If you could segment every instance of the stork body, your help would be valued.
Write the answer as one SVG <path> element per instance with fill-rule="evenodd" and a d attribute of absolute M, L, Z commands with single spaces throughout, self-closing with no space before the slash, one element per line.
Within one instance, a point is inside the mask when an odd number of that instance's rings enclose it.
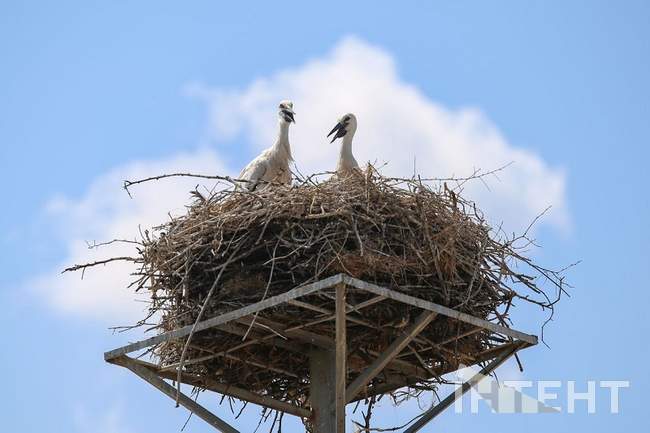
<path fill-rule="evenodd" d="M 291 123 L 295 123 L 293 107 L 293 103 L 289 101 L 282 101 L 279 106 L 279 130 L 277 138 L 273 146 L 265 150 L 245 167 L 239 175 L 239 179 L 249 181 L 241 186 L 250 191 L 260 187 L 259 182 L 261 181 L 287 184 L 291 184 L 291 173 L 289 167 L 289 163 L 293 160 L 291 150 L 289 139 L 289 127 Z"/>
<path fill-rule="evenodd" d="M 357 128 L 357 124 L 356 115 L 349 113 L 340 118 L 337 124 L 328 135 L 328 137 L 336 132 L 331 142 L 333 142 L 338 138 L 342 138 L 339 156 L 336 169 L 337 176 L 344 176 L 360 170 L 359 166 L 352 152 L 352 141 Z"/>

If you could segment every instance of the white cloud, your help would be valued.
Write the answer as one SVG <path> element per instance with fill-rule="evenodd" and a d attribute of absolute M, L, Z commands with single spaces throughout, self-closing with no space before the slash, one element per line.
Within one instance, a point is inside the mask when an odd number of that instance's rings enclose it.
<path fill-rule="evenodd" d="M 424 177 L 441 177 L 470 175 L 474 168 L 489 170 L 514 162 L 512 166 L 499 174 L 500 180 L 489 178 L 489 191 L 480 181 L 469 185 L 466 192 L 497 222 L 505 221 L 505 227 L 516 230 L 526 227 L 534 217 L 550 205 L 554 208 L 543 221 L 563 228 L 569 220 L 565 200 L 565 177 L 562 170 L 550 167 L 535 153 L 509 144 L 496 127 L 479 109 L 471 107 L 453 110 L 431 100 L 414 86 L 399 78 L 393 58 L 386 51 L 351 37 L 343 40 L 327 55 L 252 83 L 243 91 L 215 89 L 199 84 L 188 85 L 188 93 L 207 101 L 210 114 L 210 130 L 214 139 L 221 140 L 243 133 L 258 149 L 268 146 L 274 134 L 276 120 L 272 115 L 279 100 L 289 98 L 294 99 L 298 122 L 291 131 L 292 147 L 299 169 L 305 173 L 332 170 L 336 164 L 339 144 L 329 144 L 325 136 L 341 115 L 347 112 L 355 112 L 359 121 L 359 128 L 355 137 L 354 151 L 358 161 L 388 162 L 385 173 L 408 178 L 413 172 L 413 164 L 416 157 L 417 171 Z"/>
<path fill-rule="evenodd" d="M 60 221 L 61 236 L 67 239 L 67 252 L 60 265 L 51 272 L 37 278 L 29 285 L 46 295 L 52 305 L 58 310 L 87 317 L 104 319 L 112 324 L 124 324 L 142 317 L 146 305 L 135 301 L 133 290 L 126 288 L 132 279 L 133 264 L 125 262 L 114 262 L 104 266 L 87 270 L 81 280 L 81 272 L 60 274 L 61 269 L 77 263 L 84 263 L 116 256 L 129 256 L 135 253 L 131 244 L 115 244 L 89 250 L 87 242 L 102 242 L 117 238 L 124 239 L 135 239 L 139 237 L 139 232 L 168 220 L 168 214 L 177 215 L 184 212 L 184 206 L 188 201 L 188 192 L 196 186 L 196 179 L 178 178 L 172 180 L 145 183 L 132 188 L 133 200 L 121 187 L 123 180 L 140 178 L 179 171 L 189 171 L 201 173 L 226 173 L 227 169 L 219 160 L 214 152 L 209 150 L 201 150 L 191 154 L 182 154 L 159 161 L 129 163 L 97 178 L 80 199 L 54 198 L 48 205 L 48 213 L 56 220 Z"/>
<path fill-rule="evenodd" d="M 330 170 L 335 166 L 338 145 L 329 143 L 324 137 L 340 115 L 350 111 L 358 115 L 359 127 L 355 140 L 355 153 L 359 161 L 389 162 L 386 173 L 408 177 L 413 173 L 413 158 L 417 157 L 418 172 L 424 176 L 441 177 L 470 174 L 475 167 L 492 169 L 514 160 L 514 165 L 498 175 L 501 180 L 490 180 L 490 192 L 479 182 L 468 186 L 467 192 L 496 221 L 504 220 L 508 229 L 516 230 L 528 224 L 532 218 L 549 205 L 555 208 L 542 222 L 564 228 L 568 220 L 565 195 L 565 177 L 561 170 L 550 167 L 536 154 L 508 143 L 495 126 L 477 108 L 449 109 L 431 100 L 415 87 L 401 80 L 397 73 L 393 58 L 384 51 L 354 38 L 347 38 L 337 45 L 330 54 L 253 82 L 244 90 L 212 88 L 199 84 L 188 85 L 189 93 L 205 101 L 209 111 L 209 129 L 212 139 L 220 142 L 242 134 L 251 144 L 251 155 L 272 142 L 276 126 L 275 107 L 279 100 L 289 97 L 295 101 L 298 122 L 291 132 L 295 159 L 303 173 Z M 129 163 L 97 178 L 80 199 L 58 198 L 52 200 L 47 210 L 61 223 L 67 241 L 67 251 L 58 269 L 37 278 L 35 284 L 57 310 L 84 316 L 105 319 L 112 323 L 142 317 L 143 304 L 133 302 L 134 296 L 128 285 L 133 267 L 125 263 L 116 263 L 86 272 L 84 280 L 73 274 L 59 275 L 60 269 L 68 265 L 132 252 L 129 247 L 117 245 L 89 251 L 85 241 L 137 237 L 138 226 L 145 228 L 164 221 L 168 212 L 181 213 L 187 200 L 187 192 L 195 186 L 196 180 L 180 178 L 138 186 L 132 200 L 120 188 L 123 180 L 176 171 L 230 174 L 239 172 L 236 168 L 225 166 L 212 150 L 200 150 L 160 160 Z"/>

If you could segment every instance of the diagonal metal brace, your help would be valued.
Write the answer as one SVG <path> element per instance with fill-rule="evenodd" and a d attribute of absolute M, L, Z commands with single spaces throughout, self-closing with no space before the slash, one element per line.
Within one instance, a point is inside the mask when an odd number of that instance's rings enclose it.
<path fill-rule="evenodd" d="M 460 388 L 450 394 L 438 404 L 422 414 L 420 418 L 408 428 L 403 433 L 415 433 L 419 431 L 434 418 L 450 406 L 468 391 L 512 356 L 521 348 L 526 347 L 527 343 L 520 341 L 494 359 L 478 373 L 462 384 Z"/>
<path fill-rule="evenodd" d="M 352 401 L 362 388 L 363 388 L 385 368 L 436 316 L 436 312 L 424 311 L 408 329 L 399 337 L 369 366 L 349 385 L 346 391 L 346 402 Z"/>
<path fill-rule="evenodd" d="M 126 368 L 171 398 L 176 400 L 177 394 L 177 390 L 144 366 L 138 364 L 128 357 L 124 356 L 114 360 L 113 362 Z M 225 421 L 218 417 L 183 393 L 179 393 L 178 402 L 187 409 L 192 412 L 222 433 L 241 433 Z"/>

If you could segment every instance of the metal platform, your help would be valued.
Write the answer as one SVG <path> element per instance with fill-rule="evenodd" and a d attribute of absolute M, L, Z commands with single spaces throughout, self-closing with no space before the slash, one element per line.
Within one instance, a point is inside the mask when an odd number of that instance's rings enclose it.
<path fill-rule="evenodd" d="M 484 364 L 482 371 L 462 385 L 461 392 L 454 392 L 425 413 L 404 432 L 411 433 L 418 431 L 479 381 L 520 350 L 537 344 L 537 337 L 487 321 L 405 293 L 378 286 L 343 274 L 339 274 L 313 283 L 298 287 L 281 294 L 198 323 L 194 332 L 209 331 L 221 332 L 239 337 L 237 343 L 197 359 L 188 359 L 184 366 L 217 358 L 242 363 L 261 372 L 267 371 L 277 375 L 293 375 L 289 369 L 247 356 L 237 356 L 241 351 L 256 345 L 264 345 L 306 356 L 310 383 L 310 402 L 305 407 L 208 378 L 183 371 L 181 378 L 183 383 L 303 418 L 309 418 L 319 433 L 345 433 L 345 407 L 348 403 L 389 392 L 455 371 L 461 364 L 443 360 L 433 365 L 422 361 L 425 351 L 451 352 L 450 346 L 479 332 L 486 332 L 502 343 L 481 352 L 468 354 L 462 361 L 466 365 Z M 126 368 L 173 399 L 177 399 L 177 390 L 164 379 L 176 381 L 179 365 L 155 365 L 127 355 L 166 342 L 185 338 L 193 331 L 191 325 L 108 351 L 104 355 L 106 361 Z M 418 317 L 407 318 L 405 323 L 396 325 L 392 332 L 393 338 L 381 351 L 366 353 L 363 359 L 353 356 L 347 334 L 361 327 L 366 332 L 383 332 L 360 311 L 371 312 L 373 306 L 380 303 L 391 303 L 397 308 L 407 306 Z M 422 334 L 437 318 L 452 320 L 463 332 L 442 341 L 426 341 L 428 347 L 420 352 L 410 345 L 423 339 Z M 180 394 L 178 402 L 219 431 L 231 433 L 239 431 L 186 395 Z M 290 306 L 305 312 L 299 321 L 279 321 L 273 312 Z"/>

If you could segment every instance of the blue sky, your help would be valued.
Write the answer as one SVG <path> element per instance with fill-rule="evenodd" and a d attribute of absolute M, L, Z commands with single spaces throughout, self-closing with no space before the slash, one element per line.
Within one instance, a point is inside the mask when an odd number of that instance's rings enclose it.
<path fill-rule="evenodd" d="M 395 159 L 389 144 L 372 134 L 372 120 L 390 114 L 395 123 L 380 130 L 388 134 L 407 129 L 414 135 L 403 137 L 405 152 L 422 162 L 421 170 L 471 171 L 475 160 L 516 164 L 492 192 L 475 192 L 480 203 L 514 225 L 543 205 L 554 204 L 553 212 L 536 232 L 543 249 L 534 254 L 550 266 L 583 260 L 570 274 L 573 294 L 560 307 L 546 334 L 551 350 L 540 346 L 523 353 L 527 379 L 575 380 L 586 387 L 586 380 L 629 380 L 632 388 L 622 391 L 621 412 L 546 416 L 460 415 L 445 413 L 438 422 L 442 432 L 473 429 L 512 431 L 639 430 L 648 423 L 642 406 L 650 381 L 642 361 L 648 357 L 647 324 L 650 212 L 646 163 L 650 144 L 650 8 L 646 2 L 416 2 L 381 6 L 373 2 L 328 2 L 320 7 L 291 1 L 239 5 L 232 2 L 58 2 L 4 1 L 0 9 L 0 190 L 6 201 L 0 214 L 0 301 L 4 306 L 0 321 L 6 339 L 0 362 L 9 384 L 0 400 L 6 431 L 109 432 L 179 431 L 187 415 L 134 377 L 102 362 L 102 352 L 119 344 L 129 337 L 112 335 L 106 328 L 117 323 L 120 303 L 103 310 L 91 298 L 104 300 L 96 286 L 55 278 L 61 265 L 78 257 L 79 241 L 136 225 L 137 217 L 153 218 L 122 197 L 120 177 L 180 166 L 230 171 L 240 167 L 264 142 L 269 125 L 259 113 L 279 94 L 296 99 L 296 138 L 319 136 L 346 102 L 367 115 L 360 118 L 358 160 L 386 157 L 397 172 L 411 165 Z M 169 206 L 160 196 L 181 197 L 187 189 L 168 184 L 135 195 L 149 205 Z M 309 170 L 335 149 L 311 142 L 296 150 Z M 363 104 L 374 78 L 390 97 L 370 107 Z M 300 85 L 329 83 L 326 69 L 345 73 L 320 93 Z M 258 412 L 249 409 L 237 425 L 249 432 Z M 522 312 L 518 327 L 536 333 L 535 319 Z M 324 93 L 335 95 L 325 107 L 308 105 Z M 386 426 L 395 414 L 389 406 L 377 419 Z M 209 432 L 199 420 L 192 420 L 188 431 Z M 440 138 L 432 153 L 422 137 Z M 415 113 L 425 113 L 424 122 L 416 123 Z M 517 186 L 508 193 L 508 180 Z"/>

